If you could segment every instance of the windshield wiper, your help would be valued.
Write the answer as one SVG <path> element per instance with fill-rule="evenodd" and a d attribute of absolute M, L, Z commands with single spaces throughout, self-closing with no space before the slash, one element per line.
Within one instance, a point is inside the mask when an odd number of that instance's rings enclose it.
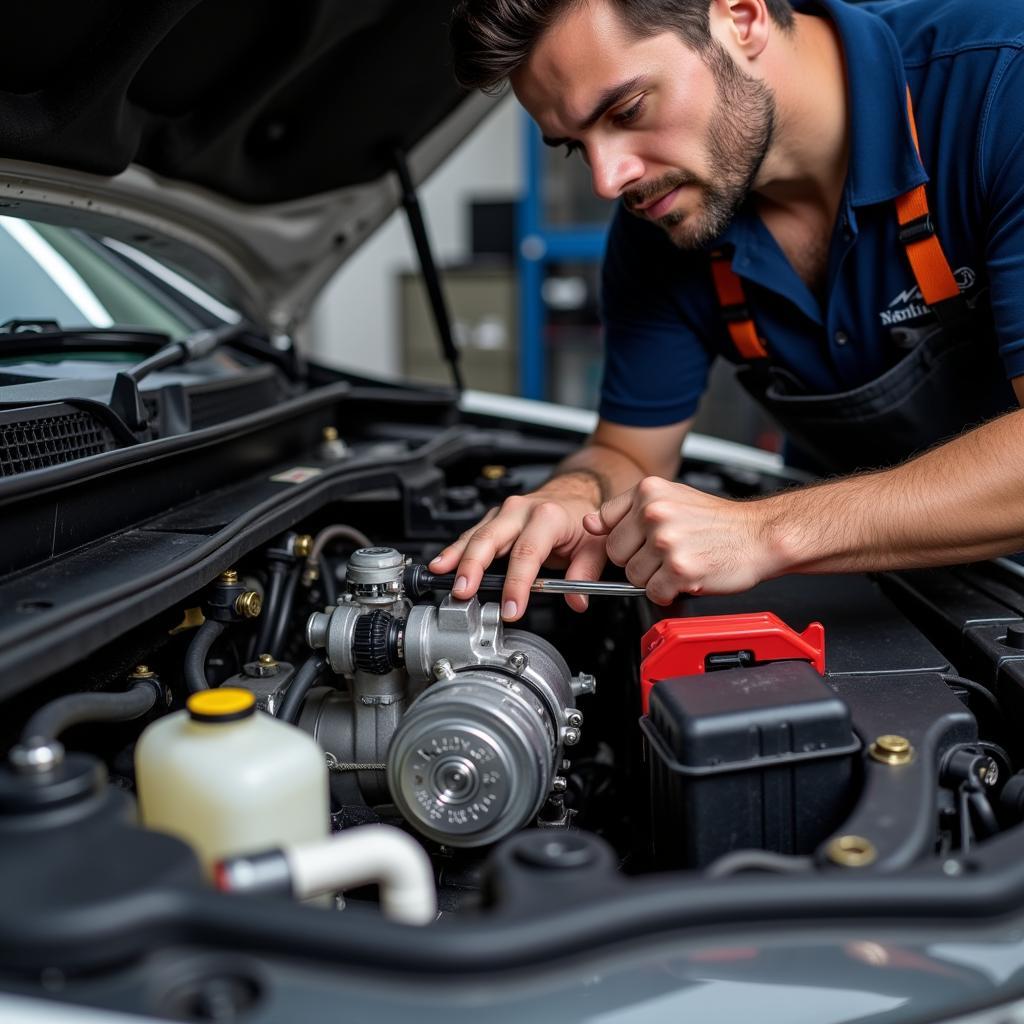
<path fill-rule="evenodd" d="M 109 407 L 133 430 L 143 430 L 147 425 L 147 418 L 138 385 L 150 373 L 181 364 L 210 355 L 219 347 L 251 329 L 245 321 L 197 331 L 182 339 L 164 346 L 155 353 L 129 369 L 116 374 Z"/>
<path fill-rule="evenodd" d="M 121 351 L 142 356 L 168 345 L 169 336 L 163 332 L 141 328 L 111 327 L 63 328 L 54 320 L 10 320 L 0 325 L 0 358 L 10 358 L 56 352 L 73 354 L 107 351 Z"/>

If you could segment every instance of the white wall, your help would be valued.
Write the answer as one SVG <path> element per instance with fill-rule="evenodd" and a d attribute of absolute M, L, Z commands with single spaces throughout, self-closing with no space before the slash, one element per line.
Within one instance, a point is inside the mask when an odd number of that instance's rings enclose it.
<path fill-rule="evenodd" d="M 326 288 L 314 310 L 311 322 L 314 359 L 331 365 L 344 366 L 374 374 L 397 374 L 400 364 L 397 273 L 418 266 L 403 210 L 394 213 L 342 268 Z M 435 257 L 440 265 L 466 259 L 469 254 L 469 200 L 479 198 L 517 198 L 522 190 L 521 125 L 518 103 L 509 95 L 420 189 L 420 199 Z"/>

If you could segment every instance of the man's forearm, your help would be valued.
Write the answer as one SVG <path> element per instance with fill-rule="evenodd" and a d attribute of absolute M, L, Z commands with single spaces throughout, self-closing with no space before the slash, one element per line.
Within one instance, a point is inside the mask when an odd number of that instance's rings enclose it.
<path fill-rule="evenodd" d="M 893 469 L 846 478 L 762 499 L 764 540 L 778 562 L 776 575 L 788 572 L 820 573 L 895 569 L 959 563 L 1024 549 L 1024 475 L 1019 468 L 1024 445 L 1024 411 L 1019 410 L 984 425 Z"/>
<path fill-rule="evenodd" d="M 562 497 L 584 497 L 593 501 L 595 509 L 613 496 L 635 485 L 645 474 L 643 469 L 629 457 L 619 451 L 598 443 L 591 443 L 564 459 L 557 467 L 553 475 L 539 488 L 537 492 Z"/>

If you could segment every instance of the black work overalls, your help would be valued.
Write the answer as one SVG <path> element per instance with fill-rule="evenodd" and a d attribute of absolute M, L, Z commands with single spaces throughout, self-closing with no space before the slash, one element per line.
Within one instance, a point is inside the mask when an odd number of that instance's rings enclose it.
<path fill-rule="evenodd" d="M 837 473 L 893 465 L 1018 405 L 995 348 L 992 323 L 979 323 L 960 291 L 935 233 L 923 185 L 896 199 L 900 237 L 924 300 L 934 318 L 910 352 L 877 379 L 849 391 L 827 395 L 806 394 L 792 375 L 771 365 L 770 355 L 749 314 L 742 285 L 724 252 L 713 252 L 711 267 L 719 304 L 733 343 L 747 362 L 738 371 L 738 380 L 789 437 L 823 471 Z M 906 101 L 914 142 L 920 155 L 909 90 Z"/>

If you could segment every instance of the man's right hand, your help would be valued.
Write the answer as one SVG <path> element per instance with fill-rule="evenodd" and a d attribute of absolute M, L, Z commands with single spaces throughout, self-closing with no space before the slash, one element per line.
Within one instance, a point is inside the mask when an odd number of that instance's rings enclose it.
<path fill-rule="evenodd" d="M 456 598 L 467 599 L 476 593 L 483 573 L 495 558 L 510 556 L 501 602 L 502 618 L 509 623 L 523 616 L 530 594 L 530 588 L 542 565 L 566 569 L 566 578 L 598 580 L 606 562 L 605 539 L 588 534 L 582 524 L 583 516 L 598 509 L 600 502 L 580 494 L 564 493 L 570 486 L 557 488 L 561 493 L 542 490 L 531 494 L 512 496 L 440 553 L 428 566 L 435 574 L 456 571 L 457 580 L 452 592 Z M 585 611 L 588 599 L 582 595 L 566 595 L 567 602 L 575 611 Z"/>
<path fill-rule="evenodd" d="M 598 580 L 607 560 L 605 538 L 588 532 L 583 526 L 583 517 L 598 510 L 603 502 L 637 484 L 644 476 L 657 475 L 673 478 L 678 467 L 680 448 L 691 421 L 651 428 L 636 428 L 600 421 L 585 447 L 564 461 L 555 475 L 532 494 L 510 497 L 440 553 L 428 566 L 435 574 L 455 572 L 457 581 L 452 593 L 458 599 L 468 599 L 477 592 L 482 574 L 496 557 L 510 556 L 501 602 L 502 618 L 509 623 L 518 620 L 526 609 L 531 587 L 541 567 L 564 568 L 566 579 Z M 589 602 L 585 595 L 566 595 L 566 602 L 576 611 L 585 611 Z"/>

